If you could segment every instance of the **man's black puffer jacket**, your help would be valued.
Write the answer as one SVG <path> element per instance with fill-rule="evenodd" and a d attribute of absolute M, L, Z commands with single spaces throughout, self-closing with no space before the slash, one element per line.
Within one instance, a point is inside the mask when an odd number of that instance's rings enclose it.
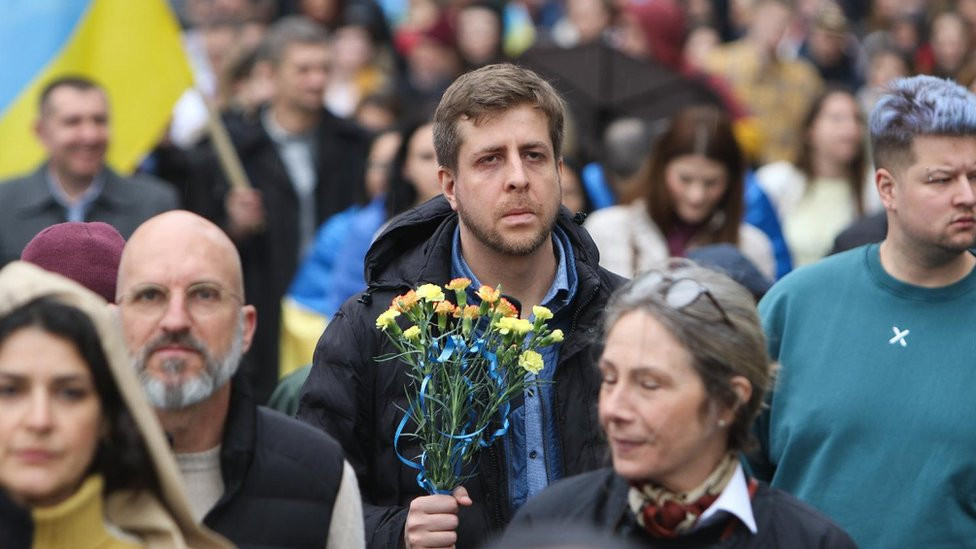
<path fill-rule="evenodd" d="M 400 407 L 406 407 L 404 364 L 392 361 L 376 362 L 375 358 L 395 351 L 375 325 L 376 317 L 388 308 L 393 297 L 426 282 L 445 284 L 451 279 L 451 248 L 458 217 L 440 196 L 398 217 L 371 247 L 366 257 L 365 278 L 369 286 L 365 294 L 348 300 L 330 322 L 316 348 L 311 374 L 303 389 L 298 417 L 328 432 L 342 444 L 349 462 L 356 470 L 364 503 L 365 528 L 368 548 L 393 548 L 401 546 L 407 509 L 414 498 L 425 495 L 416 482 L 417 472 L 401 464 L 393 449 L 394 434 L 401 416 Z M 575 255 L 579 286 L 572 305 L 573 321 L 561 349 L 556 373 L 553 405 L 565 477 L 601 467 L 608 455 L 595 412 L 600 381 L 595 365 L 603 310 L 611 293 L 625 281 L 598 266 L 598 250 L 588 235 L 563 208 L 556 223 L 569 235 Z M 461 509 L 458 548 L 473 547 L 482 543 L 491 533 L 504 527 L 509 518 L 507 467 L 500 451 L 492 447 L 482 451 L 477 464 L 477 477 L 464 484 L 475 505 Z M 416 448 L 400 447 L 404 456 L 417 455 Z"/>

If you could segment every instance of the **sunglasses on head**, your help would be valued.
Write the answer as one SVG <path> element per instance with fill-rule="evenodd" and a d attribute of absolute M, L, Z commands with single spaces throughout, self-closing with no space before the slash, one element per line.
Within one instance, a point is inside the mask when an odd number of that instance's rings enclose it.
<path fill-rule="evenodd" d="M 653 287 L 657 287 L 666 304 L 673 309 L 682 310 L 694 303 L 703 295 L 709 300 L 721 315 L 724 322 L 730 327 L 735 329 L 734 325 L 724 309 L 708 288 L 695 279 L 684 277 L 674 278 L 655 269 L 642 274 L 635 285 L 634 289 Z"/>

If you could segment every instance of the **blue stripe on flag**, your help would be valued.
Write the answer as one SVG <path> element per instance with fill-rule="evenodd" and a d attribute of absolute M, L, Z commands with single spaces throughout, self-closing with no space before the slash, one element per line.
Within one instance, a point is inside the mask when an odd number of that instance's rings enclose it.
<path fill-rule="evenodd" d="M 92 0 L 0 0 L 0 83 L 0 115 L 19 96 L 22 91 L 65 45 Z"/>

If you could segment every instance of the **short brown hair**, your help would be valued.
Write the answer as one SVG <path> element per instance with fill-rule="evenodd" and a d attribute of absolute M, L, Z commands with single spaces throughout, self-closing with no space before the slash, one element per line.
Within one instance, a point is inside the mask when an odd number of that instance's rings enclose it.
<path fill-rule="evenodd" d="M 686 155 L 702 155 L 722 165 L 727 171 L 727 187 L 713 214 L 714 223 L 708 223 L 704 229 L 706 239 L 699 244 L 727 243 L 738 244 L 739 230 L 743 215 L 743 204 L 745 161 L 741 150 L 736 141 L 729 116 L 715 106 L 691 106 L 678 112 L 663 135 L 659 137 L 652 149 L 645 198 L 649 215 L 664 235 L 668 235 L 679 222 L 672 198 L 665 181 L 666 168 L 675 158 Z"/>
<path fill-rule="evenodd" d="M 532 71 L 510 64 L 492 64 L 467 73 L 455 80 L 443 95 L 434 115 L 434 143 L 438 164 L 456 172 L 461 141 L 458 123 L 462 118 L 478 124 L 500 113 L 521 105 L 531 105 L 540 110 L 546 117 L 555 158 L 560 158 L 564 132 L 565 102 L 548 82 Z"/>
<path fill-rule="evenodd" d="M 291 46 L 296 44 L 329 47 L 329 35 L 325 29 L 310 19 L 296 15 L 282 18 L 270 27 L 263 41 L 259 47 L 258 57 L 268 59 L 273 67 L 279 67 L 285 55 L 286 50 Z"/>

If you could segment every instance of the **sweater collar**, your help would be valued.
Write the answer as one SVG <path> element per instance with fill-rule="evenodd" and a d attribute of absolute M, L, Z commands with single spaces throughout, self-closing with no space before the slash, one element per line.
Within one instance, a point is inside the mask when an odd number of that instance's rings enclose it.
<path fill-rule="evenodd" d="M 86 479 L 78 490 L 66 500 L 54 506 L 34 508 L 32 512 L 35 528 L 34 547 L 60 547 L 75 546 L 98 547 L 105 546 L 122 541 L 119 537 L 110 533 L 105 520 L 102 506 L 103 478 L 98 475 L 91 475 Z"/>

